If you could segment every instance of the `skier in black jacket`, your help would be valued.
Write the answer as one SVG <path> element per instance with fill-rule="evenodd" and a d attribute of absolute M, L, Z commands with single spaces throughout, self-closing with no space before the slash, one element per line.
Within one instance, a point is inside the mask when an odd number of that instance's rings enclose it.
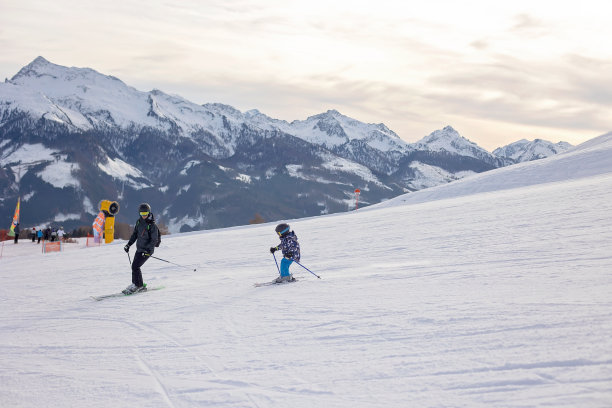
<path fill-rule="evenodd" d="M 20 229 L 20 224 L 18 223 L 16 223 L 14 229 L 14 235 L 15 233 L 14 240 L 14 244 L 18 244 L 19 235 L 21 230 Z"/>
<path fill-rule="evenodd" d="M 127 244 L 125 245 L 124 250 L 128 252 L 132 244 L 136 241 L 136 251 L 132 265 L 132 284 L 127 287 L 123 292 L 125 294 L 130 294 L 147 290 L 142 277 L 141 267 L 149 258 L 154 252 L 154 248 L 159 246 L 161 241 L 159 230 L 156 225 L 150 205 L 146 203 L 142 203 L 139 207 L 139 212 L 140 216 L 135 225 L 134 230 Z"/>

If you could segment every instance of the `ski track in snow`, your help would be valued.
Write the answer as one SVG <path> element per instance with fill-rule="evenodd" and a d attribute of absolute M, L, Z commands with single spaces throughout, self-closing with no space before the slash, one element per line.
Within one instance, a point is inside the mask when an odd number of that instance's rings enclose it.
<path fill-rule="evenodd" d="M 319 280 L 296 264 L 291 267 L 299 283 L 254 288 L 252 283 L 270 280 L 278 273 L 267 248 L 278 242 L 271 224 L 166 236 L 156 255 L 184 265 L 197 265 L 197 272 L 149 260 L 143 267 L 145 282 L 166 288 L 132 297 L 118 297 L 95 303 L 89 296 L 116 292 L 128 284 L 131 276 L 122 241 L 96 248 L 82 248 L 80 244 L 67 244 L 64 253 L 42 255 L 38 244 L 4 242 L 0 271 L 0 402 L 7 407 L 271 407 L 611 407 L 612 399 L 612 172 L 589 177 L 404 205 L 291 221 L 302 246 L 302 263 L 323 278 Z"/>

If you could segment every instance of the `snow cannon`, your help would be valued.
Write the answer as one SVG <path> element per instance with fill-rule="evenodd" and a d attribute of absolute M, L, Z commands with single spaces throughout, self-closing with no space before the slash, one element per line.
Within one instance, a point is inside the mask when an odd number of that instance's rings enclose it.
<path fill-rule="evenodd" d="M 104 213 L 105 217 L 104 225 L 104 229 L 105 243 L 112 243 L 114 239 L 114 230 L 115 216 L 119 211 L 119 204 L 115 201 L 106 200 L 102 200 L 99 205 L 100 211 Z"/>

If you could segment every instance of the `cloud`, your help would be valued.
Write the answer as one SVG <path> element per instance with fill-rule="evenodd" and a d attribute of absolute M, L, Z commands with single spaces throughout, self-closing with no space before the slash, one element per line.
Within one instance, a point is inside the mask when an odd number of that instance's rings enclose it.
<path fill-rule="evenodd" d="M 538 30 L 544 29 L 545 25 L 541 20 L 534 17 L 526 13 L 515 15 L 514 19 L 514 23 L 510 30 L 520 32 Z"/>
<path fill-rule="evenodd" d="M 568 70 L 567 79 L 568 83 L 583 103 L 593 105 L 599 105 L 605 108 L 607 113 L 612 105 L 612 78 L 609 76 L 612 71 L 612 61 L 607 59 L 594 58 L 577 55 L 567 55 L 566 62 L 571 69 Z M 612 118 L 609 115 L 606 121 L 610 122 Z"/>
<path fill-rule="evenodd" d="M 464 64 L 451 71 L 439 73 L 429 78 L 424 95 L 431 105 L 438 105 L 442 110 L 477 117 L 485 117 L 502 121 L 549 127 L 562 127 L 578 129 L 599 129 L 609 127 L 612 118 L 607 107 L 612 100 L 612 81 L 608 74 L 612 67 L 610 62 L 571 55 L 556 61 L 527 61 L 514 57 L 497 55 L 494 62 L 483 64 Z"/>
<path fill-rule="evenodd" d="M 595 42 L 610 33 L 608 20 L 596 14 L 575 15 L 575 6 L 559 4 L 552 8 L 521 0 L 506 4 L 430 2 L 414 10 L 406 3 L 394 1 L 345 3 L 314 0 L 310 2 L 265 0 L 256 4 L 249 0 L 155 1 L 145 7 L 134 1 L 82 4 L 76 0 L 63 0 L 43 13 L 42 0 L 6 0 L 13 4 L 0 14 L 0 38 L 4 51 L 0 63 L 12 73 L 39 54 L 61 65 L 89 67 L 114 76 L 141 90 L 160 89 L 183 96 L 197 103 L 216 102 L 230 104 L 242 110 L 257 108 L 268 115 L 287 120 L 300 119 L 332 108 L 363 121 L 383 122 L 407 140 L 430 133 L 435 126 L 460 123 L 512 128 L 523 127 L 557 130 L 609 129 L 612 94 L 609 77 L 611 56 L 608 48 Z M 476 8 L 487 15 L 486 20 L 471 11 Z"/>

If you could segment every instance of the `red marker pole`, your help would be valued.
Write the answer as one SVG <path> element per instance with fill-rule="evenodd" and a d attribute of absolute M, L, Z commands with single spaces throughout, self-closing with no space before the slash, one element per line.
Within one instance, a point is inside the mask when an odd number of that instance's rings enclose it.
<path fill-rule="evenodd" d="M 359 209 L 358 208 L 358 204 L 360 192 L 360 189 L 355 189 L 354 194 L 355 192 L 355 210 Z"/>

